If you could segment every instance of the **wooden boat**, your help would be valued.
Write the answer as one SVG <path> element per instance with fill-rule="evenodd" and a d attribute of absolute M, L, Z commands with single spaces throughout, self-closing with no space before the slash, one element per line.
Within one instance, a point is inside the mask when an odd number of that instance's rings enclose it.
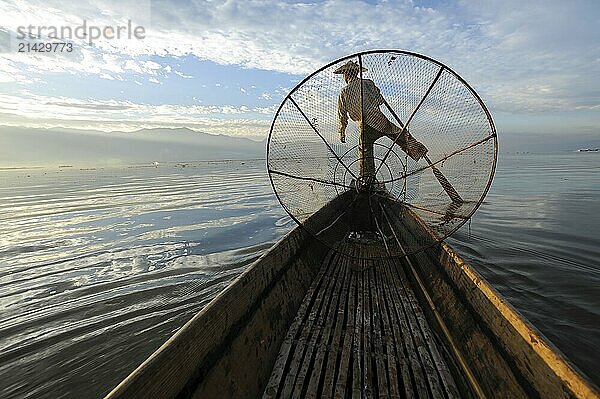
<path fill-rule="evenodd" d="M 516 311 L 470 266 L 447 243 L 436 244 L 434 233 L 403 205 L 391 199 L 380 199 L 382 217 L 393 240 L 376 243 L 350 239 L 339 217 L 356 192 L 345 192 L 305 221 L 304 227 L 316 232 L 329 225 L 324 234 L 339 235 L 337 252 L 299 226 L 284 237 L 196 315 L 112 391 L 106 398 L 115 398 L 332 397 L 576 397 L 587 398 L 598 397 L 598 390 L 544 337 Z M 412 240 L 430 240 L 432 245 L 424 251 L 409 256 L 387 257 L 385 245 L 407 246 Z M 341 256 L 350 251 L 357 257 Z"/>

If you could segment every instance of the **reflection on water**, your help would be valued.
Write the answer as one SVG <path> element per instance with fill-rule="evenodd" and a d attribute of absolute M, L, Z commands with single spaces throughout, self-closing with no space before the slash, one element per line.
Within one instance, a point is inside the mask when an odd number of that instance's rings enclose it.
<path fill-rule="evenodd" d="M 56 170 L 0 170 L 0 397 L 12 398 L 98 397 L 106 393 L 294 225 L 273 197 L 263 161 L 221 162 L 90 170 L 67 168 Z M 507 298 L 507 299 L 596 382 L 600 381 L 595 355 L 600 352 L 600 234 L 600 159 L 597 154 L 501 156 L 494 184 L 486 200 L 470 224 L 463 226 L 449 242 Z"/>
<path fill-rule="evenodd" d="M 278 238 L 293 226 L 273 196 L 264 169 L 264 161 L 177 165 L 161 165 L 156 168 L 138 167 L 96 170 L 73 169 L 0 171 L 0 293 L 0 396 L 4 398 L 19 397 L 44 398 L 75 397 L 98 397 L 106 393 L 256 259 Z"/>

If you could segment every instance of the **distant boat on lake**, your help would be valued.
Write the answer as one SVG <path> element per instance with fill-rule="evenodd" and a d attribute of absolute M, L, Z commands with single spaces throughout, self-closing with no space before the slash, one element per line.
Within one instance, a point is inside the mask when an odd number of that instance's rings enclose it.
<path fill-rule="evenodd" d="M 599 152 L 600 150 L 600 148 L 595 148 L 593 149 L 588 148 L 584 149 L 579 149 L 578 152 Z"/>

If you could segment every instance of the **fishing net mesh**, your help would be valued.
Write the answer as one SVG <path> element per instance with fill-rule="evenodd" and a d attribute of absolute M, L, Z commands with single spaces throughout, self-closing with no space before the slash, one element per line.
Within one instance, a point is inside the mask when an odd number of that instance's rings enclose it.
<path fill-rule="evenodd" d="M 484 105 L 475 93 L 460 77 L 443 65 L 426 57 L 399 51 L 361 53 L 341 59 L 312 74 L 290 92 L 283 102 L 272 124 L 268 145 L 268 169 L 276 195 L 287 212 L 299 223 L 335 248 L 339 235 L 310 228 L 304 222 L 327 204 L 344 194 L 350 199 L 333 220 L 342 236 L 356 234 L 361 227 L 352 221 L 361 219 L 358 215 L 370 214 L 375 220 L 374 225 L 382 237 L 391 233 L 382 227 L 390 218 L 409 227 L 415 223 L 429 232 L 429 236 L 441 240 L 457 230 L 473 213 L 483 200 L 493 177 L 497 150 L 496 135 L 492 120 Z M 403 248 L 393 250 L 401 254 L 416 252 L 431 244 L 430 240 L 415 238 L 406 240 Z M 345 142 L 341 142 L 340 127 L 346 118 Z M 401 204 L 383 212 L 382 202 Z M 349 84 L 339 71 L 348 70 Z"/>

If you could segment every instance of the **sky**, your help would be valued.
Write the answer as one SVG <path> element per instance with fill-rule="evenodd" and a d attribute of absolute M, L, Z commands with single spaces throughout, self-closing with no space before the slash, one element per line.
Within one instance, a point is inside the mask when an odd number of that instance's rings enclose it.
<path fill-rule="evenodd" d="M 600 1 L 514 1 L 376 0 L 288 1 L 112 0 L 1 0 L 0 5 L 0 125 L 36 128 L 68 128 L 104 131 L 133 131 L 144 128 L 186 127 L 203 132 L 245 137 L 261 140 L 267 136 L 274 113 L 288 91 L 314 70 L 340 57 L 369 49 L 398 49 L 421 53 L 442 62 L 463 77 L 479 94 L 492 113 L 499 135 L 528 133 L 600 135 Z M 95 40 L 72 38 L 73 52 L 44 54 L 19 53 L 19 31 L 20 27 L 79 27 L 85 20 L 88 27 L 142 26 L 144 38 L 99 38 Z"/>

